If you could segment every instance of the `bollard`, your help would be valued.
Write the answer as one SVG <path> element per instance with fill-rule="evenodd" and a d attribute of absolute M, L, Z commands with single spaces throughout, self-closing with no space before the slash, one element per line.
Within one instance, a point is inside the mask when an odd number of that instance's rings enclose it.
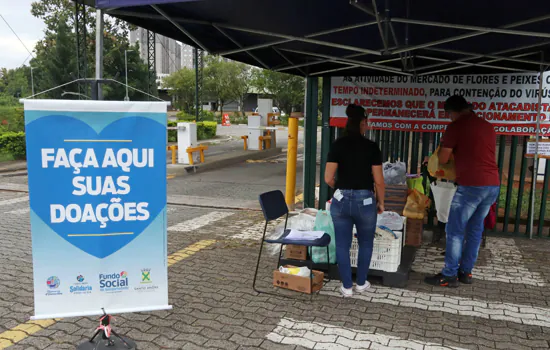
<path fill-rule="evenodd" d="M 248 147 L 247 148 L 247 144 L 248 136 L 241 136 L 241 140 L 242 138 L 244 142 L 244 150 L 246 151 Z"/>
<path fill-rule="evenodd" d="M 298 141 L 298 121 L 302 114 L 303 113 L 292 113 L 288 120 L 288 135 L 286 181 L 286 194 L 285 199 L 287 205 L 290 210 L 294 210 L 295 204 L 296 178 L 297 151 Z"/>
<path fill-rule="evenodd" d="M 177 151 L 178 147 L 174 145 L 173 145 L 168 148 L 170 149 L 172 153 L 171 152 L 172 158 L 172 164 L 176 164 L 177 162 Z"/>

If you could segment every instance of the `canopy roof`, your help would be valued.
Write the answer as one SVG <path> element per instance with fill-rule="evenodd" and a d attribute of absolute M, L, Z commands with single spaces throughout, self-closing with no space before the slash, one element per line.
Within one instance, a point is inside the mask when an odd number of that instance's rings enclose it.
<path fill-rule="evenodd" d="M 306 76 L 378 75 L 393 74 L 407 75 L 448 74 L 480 74 L 485 73 L 539 71 L 542 59 L 547 66 L 550 61 L 550 0 L 468 0 L 452 1 L 430 0 L 416 1 L 402 0 L 209 0 L 84 0 L 86 4 L 105 9 L 108 14 L 157 33 L 234 60 L 265 68 Z"/>

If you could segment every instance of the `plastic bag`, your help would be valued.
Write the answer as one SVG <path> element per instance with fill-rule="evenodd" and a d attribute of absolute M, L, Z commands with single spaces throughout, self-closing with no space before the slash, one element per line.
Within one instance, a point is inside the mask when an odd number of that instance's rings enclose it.
<path fill-rule="evenodd" d="M 440 179 L 445 179 L 451 181 L 456 181 L 456 172 L 454 158 L 452 154 L 447 164 L 440 164 L 439 161 L 438 154 L 440 149 L 440 145 L 436 150 L 429 159 L 428 164 L 428 171 L 431 176 Z"/>
<path fill-rule="evenodd" d="M 425 191 L 423 184 L 423 178 L 419 176 L 414 176 L 416 177 L 409 177 L 406 179 L 407 185 L 407 187 L 411 190 L 415 189 L 419 191 L 419 192 L 423 194 L 427 194 Z"/>
<path fill-rule="evenodd" d="M 403 162 L 399 162 L 393 163 L 387 162 L 383 164 L 383 170 L 384 180 L 386 184 L 391 185 L 397 185 L 406 183 L 406 164 Z"/>
<path fill-rule="evenodd" d="M 297 216 L 290 217 L 288 220 L 287 228 L 294 229 L 302 231 L 313 231 L 315 226 L 316 216 L 310 215 L 304 212 L 300 212 Z"/>
<path fill-rule="evenodd" d="M 280 272 L 283 273 L 299 276 L 304 277 L 309 277 L 311 273 L 310 269 L 307 267 L 286 267 L 280 266 L 279 269 Z"/>
<path fill-rule="evenodd" d="M 335 265 L 336 261 L 336 246 L 335 231 L 333 222 L 330 213 L 324 210 L 319 210 L 315 221 L 314 230 L 317 231 L 322 231 L 330 235 L 331 239 L 329 246 L 330 263 Z M 313 263 L 327 263 L 327 247 L 311 247 L 310 249 L 310 253 Z"/>
<path fill-rule="evenodd" d="M 430 185 L 437 213 L 437 218 L 439 222 L 443 223 L 447 223 L 449 215 L 451 203 L 455 193 L 457 189 L 453 183 L 446 182 L 436 181 Z"/>
<path fill-rule="evenodd" d="M 416 190 L 412 190 L 408 195 L 406 204 L 403 213 L 405 217 L 412 219 L 423 219 L 425 215 L 426 208 L 428 208 L 430 204 L 429 198 L 425 195 Z"/>
<path fill-rule="evenodd" d="M 388 228 L 393 231 L 402 231 L 403 227 L 403 218 L 397 213 L 389 211 L 386 211 L 381 214 L 377 214 L 377 226 L 383 226 Z"/>

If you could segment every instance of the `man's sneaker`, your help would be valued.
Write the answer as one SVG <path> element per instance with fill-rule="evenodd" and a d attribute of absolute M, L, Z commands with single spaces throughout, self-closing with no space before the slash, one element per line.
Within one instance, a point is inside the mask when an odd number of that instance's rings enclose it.
<path fill-rule="evenodd" d="M 472 284 L 472 275 L 471 273 L 467 273 L 460 271 L 458 273 L 458 279 L 461 283 L 466 284 Z"/>
<path fill-rule="evenodd" d="M 436 275 L 427 277 L 425 279 L 425 283 L 436 286 L 447 287 L 452 288 L 456 288 L 460 285 L 459 284 L 457 276 L 449 277 L 445 276 L 440 273 Z"/>
<path fill-rule="evenodd" d="M 348 298 L 353 296 L 353 289 L 351 288 L 344 288 L 343 284 L 340 288 L 340 292 L 344 298 Z"/>
<path fill-rule="evenodd" d="M 361 285 L 356 285 L 355 290 L 355 292 L 359 293 L 359 294 L 364 292 L 368 290 L 371 286 L 371 285 L 367 280 L 364 285 L 360 286 Z"/>

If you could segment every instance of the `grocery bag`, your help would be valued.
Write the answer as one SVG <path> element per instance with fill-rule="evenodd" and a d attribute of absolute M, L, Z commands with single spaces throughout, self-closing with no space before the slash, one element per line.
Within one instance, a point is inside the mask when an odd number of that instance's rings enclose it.
<path fill-rule="evenodd" d="M 414 189 L 409 193 L 405 207 L 403 213 L 404 216 L 411 219 L 423 219 L 425 215 L 426 208 L 428 208 L 430 204 L 429 198 L 425 195 Z"/>
<path fill-rule="evenodd" d="M 407 187 L 411 190 L 415 189 L 419 191 L 420 193 L 425 194 L 426 194 L 424 189 L 423 182 L 423 178 L 418 176 L 419 177 L 408 177 L 406 181 L 407 183 Z"/>
<path fill-rule="evenodd" d="M 447 223 L 449 215 L 451 203 L 455 193 L 457 189 L 455 184 L 448 182 L 436 181 L 430 184 L 431 190 L 435 204 L 435 209 L 436 207 L 438 221 L 443 223 Z"/>
<path fill-rule="evenodd" d="M 438 156 L 440 145 L 436 150 L 429 159 L 428 164 L 428 171 L 431 176 L 440 179 L 445 179 L 451 181 L 456 181 L 456 174 L 454 158 L 451 154 L 448 164 L 440 164 Z"/>
<path fill-rule="evenodd" d="M 406 181 L 406 164 L 403 162 L 389 163 L 391 162 L 384 162 L 383 165 L 383 173 L 385 184 L 390 185 L 395 185 L 404 184 Z"/>
<path fill-rule="evenodd" d="M 336 261 L 336 246 L 335 231 L 333 222 L 331 216 L 329 212 L 324 210 L 319 210 L 316 217 L 314 229 L 316 231 L 322 231 L 330 235 L 331 239 L 329 246 L 330 263 L 335 265 Z M 311 247 L 310 252 L 311 258 L 314 263 L 327 263 L 327 247 Z"/>

